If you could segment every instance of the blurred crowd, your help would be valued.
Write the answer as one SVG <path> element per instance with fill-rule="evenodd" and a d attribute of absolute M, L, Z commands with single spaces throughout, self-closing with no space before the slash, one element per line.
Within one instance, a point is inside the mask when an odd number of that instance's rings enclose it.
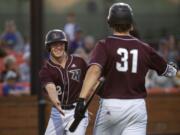
<path fill-rule="evenodd" d="M 75 18 L 75 14 L 73 13 L 69 13 L 67 16 L 67 22 L 65 25 L 64 30 L 67 34 L 69 38 L 70 44 L 70 46 L 69 51 L 75 55 L 78 55 L 82 57 L 88 62 L 91 52 L 95 45 L 95 41 L 96 42 L 94 37 L 90 35 L 84 35 L 83 31 L 77 23 L 76 24 Z M 180 38 L 178 41 L 173 34 L 165 34 L 165 36 L 164 36 L 156 43 L 151 47 L 154 47 L 164 59 L 168 62 L 172 61 L 176 63 L 177 63 L 178 67 L 180 67 Z M 167 78 L 162 76 L 158 76 L 156 72 L 154 71 L 149 71 L 146 78 L 146 87 L 147 89 L 156 88 L 165 88 L 180 87 L 180 72 L 178 72 L 178 76 L 175 78 Z M 136 37 L 139 38 L 139 34 L 138 34 L 137 30 L 136 30 L 131 33 L 131 34 Z"/>
<path fill-rule="evenodd" d="M 176 63 L 179 68 L 180 66 L 180 40 L 177 40 L 174 35 L 170 34 L 168 34 L 166 35 L 160 39 L 156 46 L 157 46 L 157 50 L 160 56 L 161 55 L 167 62 L 171 62 L 171 61 Z M 154 71 L 149 71 L 146 78 L 146 87 L 148 88 L 152 88 L 156 87 L 165 88 L 180 87 L 180 73 L 179 71 L 176 78 L 169 78 L 162 76 L 158 76 L 156 72 Z"/>
<path fill-rule="evenodd" d="M 12 95 L 16 96 L 25 95 L 30 95 L 30 62 L 31 64 L 30 55 L 31 55 L 30 50 L 30 45 L 29 38 L 24 38 L 18 30 L 14 21 L 13 20 L 9 20 L 5 22 L 4 31 L 0 35 L 0 65 L 1 63 L 0 70 L 0 96 L 7 96 Z M 90 56 L 92 51 L 95 46 L 96 40 L 92 35 L 86 35 L 84 31 L 79 24 L 76 23 L 76 16 L 74 12 L 72 12 L 67 14 L 67 21 L 63 29 L 67 35 L 69 40 L 69 53 L 75 55 L 82 57 L 88 63 Z M 174 35 L 170 34 L 166 34 L 168 35 L 162 37 L 154 46 L 162 57 L 167 61 L 172 61 L 176 63 L 180 68 L 180 40 L 176 39 Z M 146 78 L 146 88 L 150 89 L 153 88 L 180 88 L 180 73 L 178 73 L 177 77 L 172 79 L 173 78 L 167 78 L 157 75 L 157 73 L 153 71 L 149 71 Z M 58 28 L 61 29 L 63 28 Z"/>
<path fill-rule="evenodd" d="M 10 20 L 6 21 L 4 26 L 4 30 L 0 35 L 0 85 L 0 96 L 8 96 L 12 95 L 13 96 L 30 95 L 30 44 L 28 39 L 25 40 L 21 34 L 18 30 L 14 21 L 13 20 Z"/>
<path fill-rule="evenodd" d="M 69 41 L 69 53 L 74 55 L 78 55 L 84 58 L 87 63 L 88 61 L 88 60 L 90 56 L 90 54 L 95 45 L 95 38 L 93 36 L 89 35 L 85 35 L 83 30 L 81 28 L 76 22 L 76 17 L 74 13 L 72 12 L 67 15 L 67 22 L 64 27 L 64 30 L 68 37 Z"/>

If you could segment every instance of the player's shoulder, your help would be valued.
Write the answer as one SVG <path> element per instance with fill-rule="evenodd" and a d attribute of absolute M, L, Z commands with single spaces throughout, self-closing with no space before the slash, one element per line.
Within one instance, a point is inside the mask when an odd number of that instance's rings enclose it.
<path fill-rule="evenodd" d="M 70 57 L 74 60 L 84 61 L 84 60 L 80 55 L 74 54 L 72 54 L 68 57 Z"/>
<path fill-rule="evenodd" d="M 49 68 L 48 67 L 48 60 L 45 60 L 42 65 L 41 69 Z"/>
<path fill-rule="evenodd" d="M 43 63 L 42 68 L 41 66 L 40 72 L 44 72 L 50 69 L 51 65 L 50 67 L 50 61 L 49 60 L 45 60 Z"/>
<path fill-rule="evenodd" d="M 45 61 L 42 66 L 40 70 L 39 69 L 39 73 L 40 79 L 44 74 L 48 73 L 47 70 L 48 72 L 48 68 L 47 61 Z"/>
<path fill-rule="evenodd" d="M 157 53 L 157 49 L 156 51 L 155 48 L 154 48 L 148 44 L 143 47 L 151 54 L 152 53 Z"/>
<path fill-rule="evenodd" d="M 107 39 L 105 38 L 98 40 L 96 44 L 96 46 L 99 45 L 105 45 L 107 41 Z"/>
<path fill-rule="evenodd" d="M 97 49 L 97 47 L 104 48 L 104 47 L 107 43 L 107 38 L 103 38 L 103 39 L 98 40 L 95 46 Z"/>
<path fill-rule="evenodd" d="M 71 54 L 70 56 L 73 60 L 75 62 L 79 62 L 86 63 L 86 61 L 79 55 L 75 54 Z"/>
<path fill-rule="evenodd" d="M 46 77 L 53 76 L 57 75 L 57 72 L 58 74 L 61 69 L 49 59 L 50 60 L 46 60 L 43 64 L 43 65 L 40 70 L 39 72 L 39 76 L 42 77 Z"/>
<path fill-rule="evenodd" d="M 107 38 L 102 38 L 104 39 L 100 39 L 98 42 L 98 43 L 103 44 L 105 44 L 107 42 Z"/>
<path fill-rule="evenodd" d="M 148 48 L 150 47 L 149 44 L 139 39 L 137 39 L 137 43 L 143 47 Z"/>
<path fill-rule="evenodd" d="M 147 50 L 151 50 L 152 48 L 149 44 L 139 39 L 137 39 L 136 43 L 137 41 L 137 43 L 142 49 Z"/>

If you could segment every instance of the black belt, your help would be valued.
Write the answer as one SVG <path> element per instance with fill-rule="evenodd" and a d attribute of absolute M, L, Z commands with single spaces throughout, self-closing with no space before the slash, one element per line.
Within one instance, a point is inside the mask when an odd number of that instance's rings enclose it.
<path fill-rule="evenodd" d="M 75 108 L 75 105 L 73 104 L 70 104 L 66 105 L 61 105 L 61 108 L 65 110 L 70 110 Z M 55 108 L 56 108 L 54 105 L 52 106 Z"/>
<path fill-rule="evenodd" d="M 66 110 L 70 110 L 75 108 L 75 105 L 71 104 L 67 104 L 69 105 L 61 105 L 62 109 Z"/>

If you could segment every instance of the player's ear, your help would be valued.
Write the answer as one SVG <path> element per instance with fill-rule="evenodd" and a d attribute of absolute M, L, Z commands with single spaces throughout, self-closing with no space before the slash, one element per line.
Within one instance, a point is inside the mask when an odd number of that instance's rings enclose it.
<path fill-rule="evenodd" d="M 132 24 L 130 30 L 131 31 L 135 30 L 134 29 L 134 26 Z"/>

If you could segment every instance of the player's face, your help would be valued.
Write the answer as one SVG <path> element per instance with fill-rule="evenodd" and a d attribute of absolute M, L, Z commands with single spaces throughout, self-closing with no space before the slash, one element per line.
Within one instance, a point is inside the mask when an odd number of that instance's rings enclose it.
<path fill-rule="evenodd" d="M 56 58 L 60 58 L 60 57 L 64 56 L 65 52 L 65 43 L 63 42 L 55 42 L 57 43 L 53 43 L 51 46 L 51 55 Z"/>

